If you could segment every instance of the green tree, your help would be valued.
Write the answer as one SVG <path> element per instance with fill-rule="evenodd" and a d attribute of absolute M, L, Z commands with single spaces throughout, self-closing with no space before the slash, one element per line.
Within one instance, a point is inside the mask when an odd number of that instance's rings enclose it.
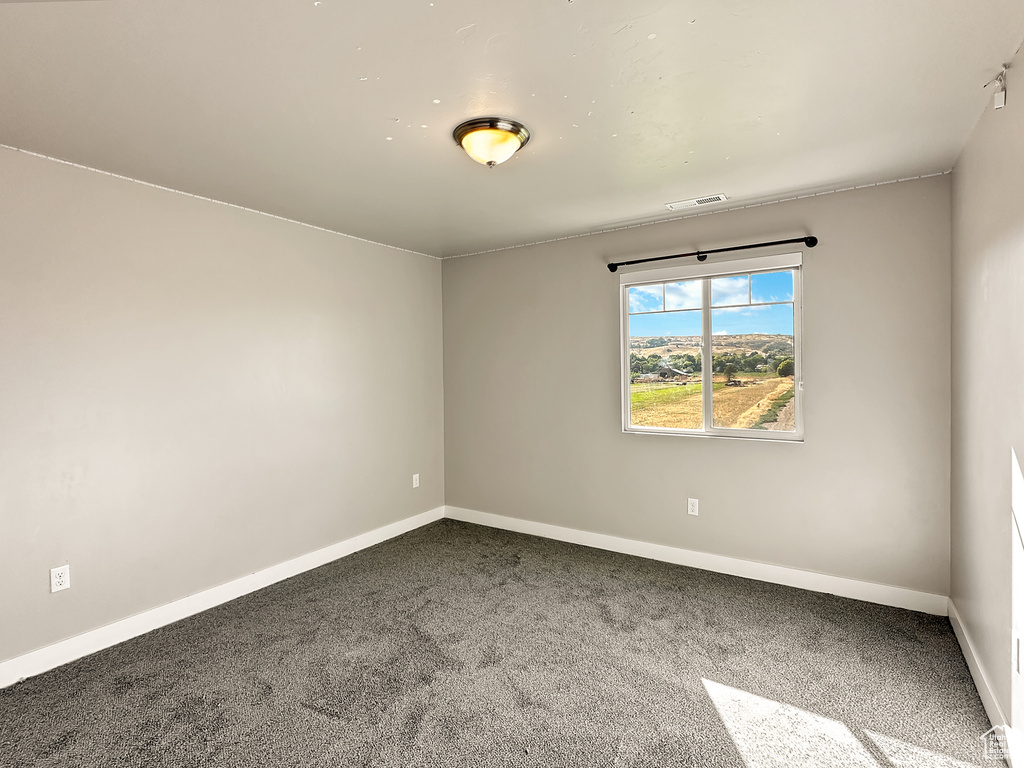
<path fill-rule="evenodd" d="M 795 361 L 791 358 L 784 358 L 778 365 L 776 371 L 779 376 L 792 376 L 795 372 Z"/>
<path fill-rule="evenodd" d="M 658 372 L 662 367 L 662 358 L 655 354 L 644 357 L 631 352 L 630 359 L 630 370 L 632 374 L 641 374 Z"/>
<path fill-rule="evenodd" d="M 736 372 L 736 366 L 731 363 L 729 363 L 724 366 L 723 371 L 726 377 L 726 381 L 729 382 L 733 380 Z"/>
<path fill-rule="evenodd" d="M 764 364 L 765 360 L 763 356 L 755 352 L 748 355 L 744 360 L 744 370 L 751 371 L 757 370 L 757 367 Z"/>

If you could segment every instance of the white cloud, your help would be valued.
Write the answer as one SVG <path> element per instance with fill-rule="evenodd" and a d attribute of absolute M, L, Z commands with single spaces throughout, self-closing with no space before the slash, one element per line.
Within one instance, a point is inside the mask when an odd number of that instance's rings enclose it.
<path fill-rule="evenodd" d="M 666 310 L 699 309 L 702 305 L 702 284 L 698 279 L 679 283 L 670 283 L 665 285 Z"/>
<path fill-rule="evenodd" d="M 653 285 L 631 286 L 628 290 L 629 313 L 659 311 L 663 309 L 663 285 Z"/>
<path fill-rule="evenodd" d="M 749 304 L 749 281 L 747 275 L 741 276 L 716 278 L 711 281 L 712 301 L 713 306 L 722 305 Z"/>

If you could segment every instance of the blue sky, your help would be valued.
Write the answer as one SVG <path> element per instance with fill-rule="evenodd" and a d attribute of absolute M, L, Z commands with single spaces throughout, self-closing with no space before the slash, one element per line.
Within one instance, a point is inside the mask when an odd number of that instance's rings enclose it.
<path fill-rule="evenodd" d="M 739 308 L 719 309 L 712 309 L 712 335 L 752 333 L 793 335 L 793 304 L 773 304 Z"/>
<path fill-rule="evenodd" d="M 793 300 L 793 283 L 792 272 L 787 271 L 740 276 L 712 279 L 712 306 L 722 306 L 753 303 L 789 301 Z"/>
<path fill-rule="evenodd" d="M 712 310 L 712 334 L 747 334 L 752 333 L 793 335 L 793 309 L 791 304 L 776 304 Z M 667 336 L 701 336 L 701 312 L 692 311 L 663 312 L 630 316 L 630 337 Z"/>
<path fill-rule="evenodd" d="M 630 316 L 630 336 L 700 336 L 702 332 L 701 327 L 701 312 L 697 311 L 661 312 L 652 314 L 634 315 Z"/>
<path fill-rule="evenodd" d="M 794 292 L 793 285 L 793 271 L 788 271 L 751 275 L 751 297 L 753 302 L 786 301 L 792 301 Z"/>
<path fill-rule="evenodd" d="M 712 310 L 712 334 L 793 334 L 793 304 L 757 304 L 761 302 L 793 301 L 793 277 L 790 271 L 712 279 L 712 307 L 729 307 Z M 701 334 L 701 311 L 672 311 L 700 307 L 701 280 L 693 280 L 662 285 L 629 287 L 629 312 L 647 312 L 653 314 L 631 314 L 630 319 L 630 335 L 635 337 L 654 336 L 695 336 Z"/>

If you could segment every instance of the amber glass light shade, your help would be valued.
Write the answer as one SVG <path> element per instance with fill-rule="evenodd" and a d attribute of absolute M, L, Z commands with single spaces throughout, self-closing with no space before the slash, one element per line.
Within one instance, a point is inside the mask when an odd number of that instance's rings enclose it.
<path fill-rule="evenodd" d="M 493 167 L 508 160 L 527 143 L 530 137 L 529 131 L 521 124 L 513 120 L 498 118 L 477 118 L 460 124 L 453 132 L 455 140 L 473 160 L 489 167 Z"/>

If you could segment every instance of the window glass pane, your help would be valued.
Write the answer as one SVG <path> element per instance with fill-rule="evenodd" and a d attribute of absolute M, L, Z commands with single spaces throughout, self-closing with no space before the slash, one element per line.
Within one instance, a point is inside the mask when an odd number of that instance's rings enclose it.
<path fill-rule="evenodd" d="M 629 313 L 660 311 L 664 309 L 663 302 L 663 284 L 655 285 L 633 286 L 628 289 Z"/>
<path fill-rule="evenodd" d="M 665 284 L 665 294 L 666 310 L 700 309 L 702 302 L 702 280 L 691 280 L 686 282 L 671 283 Z"/>
<path fill-rule="evenodd" d="M 712 306 L 745 305 L 749 304 L 749 284 L 747 275 L 713 278 L 711 284 Z"/>
<path fill-rule="evenodd" d="M 751 302 L 758 303 L 789 301 L 793 301 L 793 275 L 792 271 L 755 274 L 750 276 Z"/>
<path fill-rule="evenodd" d="M 795 431 L 794 342 L 794 303 L 775 304 L 712 310 L 712 386 L 713 426 L 725 428 Z"/>
<path fill-rule="evenodd" d="M 630 367 L 630 421 L 631 425 L 685 429 L 703 429 L 701 385 L 701 349 L 702 326 L 701 309 L 629 316 Z"/>

